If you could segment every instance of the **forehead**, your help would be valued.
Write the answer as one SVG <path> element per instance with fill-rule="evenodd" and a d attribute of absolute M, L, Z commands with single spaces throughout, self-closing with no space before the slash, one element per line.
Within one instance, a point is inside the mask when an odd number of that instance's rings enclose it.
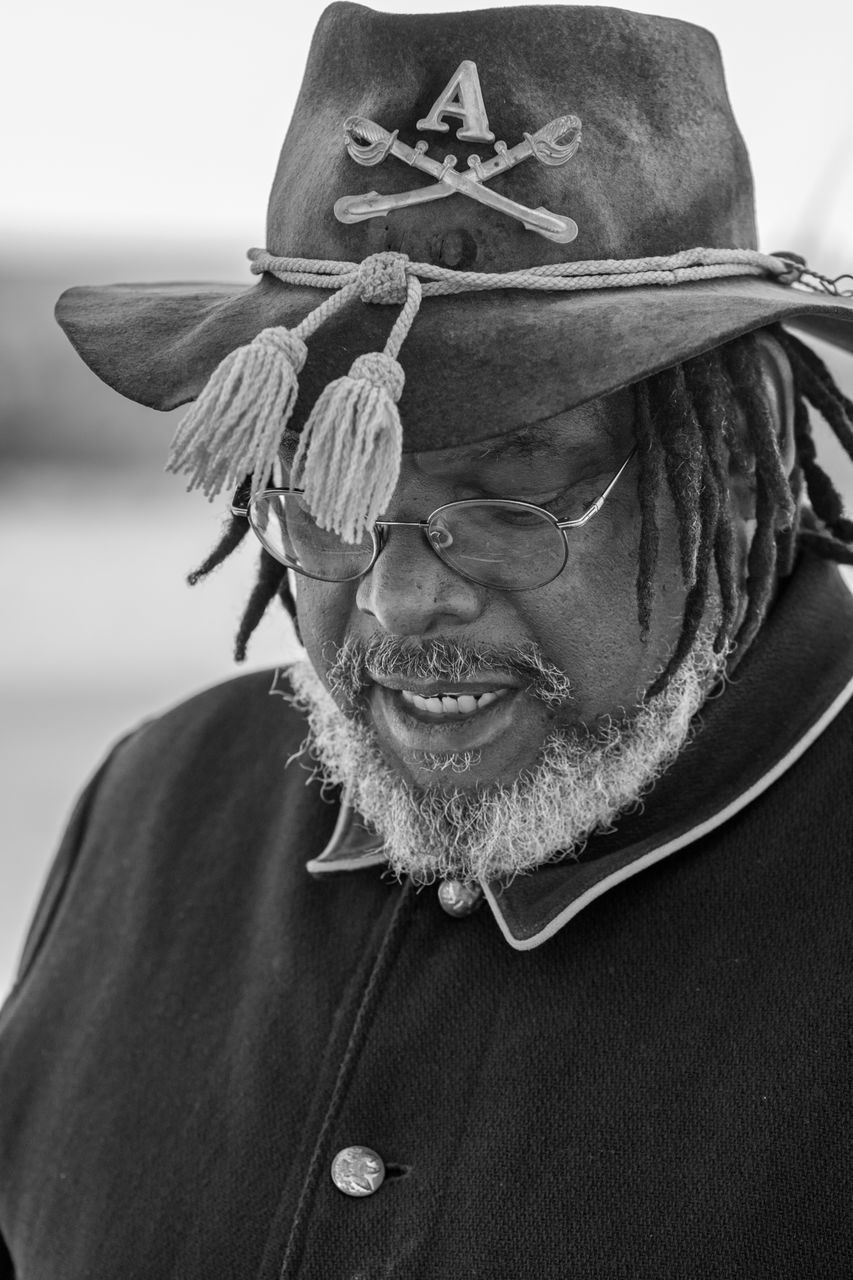
<path fill-rule="evenodd" d="M 515 430 L 478 439 L 472 443 L 440 449 L 405 453 L 405 459 L 419 471 L 431 476 L 451 475 L 459 472 L 493 468 L 500 463 L 512 463 L 522 467 L 526 464 L 541 466 L 550 462 L 556 467 L 568 466 L 607 465 L 624 454 L 633 444 L 633 389 L 626 388 L 533 423 L 520 422 Z M 281 444 L 281 460 L 287 469 L 291 464 L 301 437 L 297 432 L 286 431 Z M 483 430 L 480 422 L 478 434 Z"/>
<path fill-rule="evenodd" d="M 563 465 L 608 464 L 630 447 L 633 441 L 633 395 L 629 388 L 534 423 L 521 423 L 514 431 L 478 440 L 469 444 L 439 450 L 411 453 L 406 456 L 419 469 L 430 475 L 449 474 L 460 470 L 487 469 L 498 463 L 512 463 L 517 465 L 550 463 L 557 467 Z"/>

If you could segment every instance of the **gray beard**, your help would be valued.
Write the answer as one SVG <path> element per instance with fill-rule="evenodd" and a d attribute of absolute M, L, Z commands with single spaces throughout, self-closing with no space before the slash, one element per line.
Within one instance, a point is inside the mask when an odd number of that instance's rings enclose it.
<path fill-rule="evenodd" d="M 357 715 L 341 712 L 308 661 L 290 667 L 295 705 L 308 716 L 309 734 L 304 747 L 325 783 L 342 786 L 349 802 L 382 838 L 390 869 L 399 877 L 409 876 L 421 884 L 447 877 L 465 882 L 507 880 L 550 861 L 578 857 L 591 835 L 612 830 L 616 818 L 635 807 L 690 740 L 692 720 L 724 666 L 724 657 L 713 653 L 710 640 L 703 638 L 661 694 L 642 703 L 631 719 L 592 731 L 554 730 L 545 739 L 535 766 L 521 773 L 511 784 L 486 787 L 415 787 L 387 764 L 373 730 Z M 467 753 L 435 758 L 434 767 L 462 775 L 473 761 Z"/>

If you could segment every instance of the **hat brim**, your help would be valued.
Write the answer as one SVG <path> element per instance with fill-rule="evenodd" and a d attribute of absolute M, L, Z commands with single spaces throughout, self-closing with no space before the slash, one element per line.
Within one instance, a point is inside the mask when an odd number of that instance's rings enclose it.
<path fill-rule="evenodd" d="M 818 294 L 750 276 L 669 286 L 625 288 L 569 293 L 502 290 L 426 299 L 399 356 L 407 377 L 400 405 L 406 449 L 435 449 L 484 439 L 556 415 L 721 344 L 744 333 L 776 323 L 791 325 L 853 352 L 853 299 Z M 329 296 L 326 291 L 285 285 L 266 275 L 256 285 L 130 284 L 73 288 L 61 295 L 56 310 L 57 320 L 84 361 L 107 384 L 131 400 L 166 411 L 195 399 L 220 359 L 270 325 L 291 327 Z M 398 308 L 353 302 L 327 321 L 310 340 L 293 425 L 298 430 L 323 386 L 346 372 L 357 354 L 383 348 Z"/>

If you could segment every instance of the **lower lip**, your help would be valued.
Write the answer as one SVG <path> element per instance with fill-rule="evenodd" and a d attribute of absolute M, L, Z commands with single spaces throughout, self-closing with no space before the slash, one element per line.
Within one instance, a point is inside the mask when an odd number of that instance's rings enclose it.
<path fill-rule="evenodd" d="M 507 692 L 495 702 L 480 710 L 467 714 L 450 713 L 444 716 L 421 713 L 404 703 L 401 693 L 376 685 L 369 696 L 369 703 L 377 723 L 377 728 L 390 738 L 397 749 L 404 752 L 457 752 L 485 746 L 507 731 L 511 724 L 519 691 L 514 689 Z"/>

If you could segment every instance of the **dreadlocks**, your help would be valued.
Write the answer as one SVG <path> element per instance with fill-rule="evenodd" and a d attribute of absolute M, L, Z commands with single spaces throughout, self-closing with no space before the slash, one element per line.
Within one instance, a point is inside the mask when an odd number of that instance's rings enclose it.
<path fill-rule="evenodd" d="M 844 517 L 842 501 L 832 482 L 818 464 L 806 401 L 819 411 L 853 459 L 853 404 L 841 393 L 823 362 L 806 346 L 776 326 L 767 330 L 782 344 L 791 364 L 795 393 L 795 464 L 789 478 L 780 454 L 777 427 L 764 390 L 757 339 L 752 333 L 649 378 L 637 388 L 637 432 L 640 463 L 639 493 L 642 516 L 637 584 L 638 614 L 642 635 L 648 634 L 659 540 L 655 506 L 665 476 L 677 515 L 682 575 L 687 592 L 680 635 L 667 667 L 649 693 L 663 689 L 694 644 L 710 604 L 714 569 L 721 599 L 714 645 L 718 652 L 749 646 L 764 618 L 777 578 L 791 573 L 798 545 L 806 545 L 825 557 L 853 564 L 853 522 Z M 753 480 L 756 526 L 748 557 L 745 609 L 738 628 L 737 545 L 733 515 L 729 503 L 729 476 L 731 467 Z M 804 484 L 812 510 L 801 506 Z"/>
<path fill-rule="evenodd" d="M 717 585 L 720 603 L 714 643 L 717 652 L 749 646 L 763 620 L 778 577 L 791 573 L 798 545 L 840 562 L 853 563 L 853 521 L 845 517 L 840 495 L 817 461 L 807 403 L 819 412 L 853 460 L 853 403 L 842 394 L 825 365 L 811 349 L 775 325 L 767 330 L 783 346 L 791 365 L 795 391 L 795 464 L 789 477 L 780 454 L 777 428 L 762 382 L 758 341 L 752 333 L 648 378 L 635 387 L 641 523 L 637 580 L 637 609 L 642 639 L 649 634 L 659 545 L 657 502 L 664 482 L 668 485 L 678 522 L 681 574 L 687 591 L 680 635 L 666 668 L 649 692 L 662 691 L 694 645 Z M 295 624 L 296 610 L 284 567 L 262 549 L 257 578 L 238 629 L 234 658 L 244 660 L 248 640 L 276 595 Z M 731 468 L 753 481 L 756 527 L 748 557 L 745 607 L 740 621 L 736 530 L 729 500 Z M 244 517 L 232 517 L 216 547 L 188 580 L 193 585 L 230 556 L 249 528 Z M 811 509 L 801 505 L 805 490 Z"/>
<path fill-rule="evenodd" d="M 285 567 L 262 548 L 260 554 L 257 577 L 240 622 L 235 642 L 234 655 L 236 661 L 241 662 L 245 660 L 248 642 L 264 615 L 271 601 L 278 595 L 298 634 L 295 602 L 290 590 Z M 228 558 L 242 541 L 249 529 L 249 524 L 245 517 L 230 516 L 219 541 L 202 564 L 187 576 L 188 585 L 194 586 Z"/>

